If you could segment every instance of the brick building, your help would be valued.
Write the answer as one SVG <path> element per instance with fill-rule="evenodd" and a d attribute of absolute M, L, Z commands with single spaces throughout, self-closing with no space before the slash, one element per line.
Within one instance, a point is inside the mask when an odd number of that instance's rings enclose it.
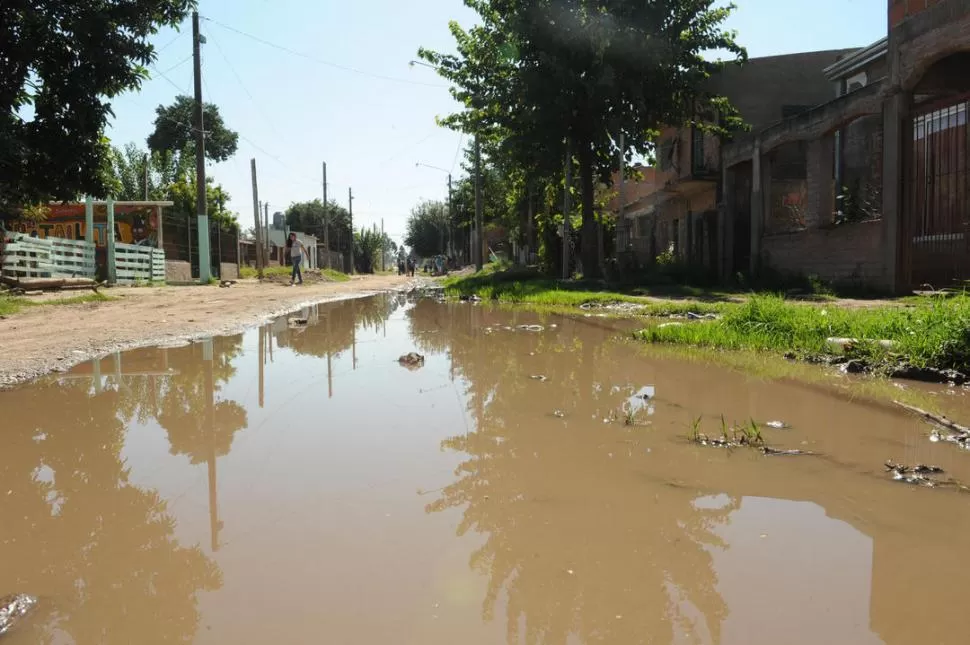
<path fill-rule="evenodd" d="M 970 91 L 970 0 L 887 0 L 888 33 L 885 39 L 844 56 L 822 68 L 833 98 L 721 146 L 720 155 L 722 197 L 717 215 L 719 271 L 723 278 L 741 270 L 756 274 L 769 269 L 902 292 L 927 283 L 939 287 L 970 276 L 967 224 L 970 219 L 970 170 L 966 161 L 970 144 L 966 118 Z M 805 176 L 794 170 L 801 163 Z"/>
<path fill-rule="evenodd" d="M 641 263 L 648 263 L 660 253 L 671 252 L 681 261 L 704 266 L 713 273 L 719 273 L 724 256 L 723 241 L 734 237 L 724 235 L 717 206 L 721 188 L 721 140 L 693 127 L 665 128 L 657 144 L 657 167 L 639 169 L 643 179 L 624 186 L 623 217 L 618 220 L 617 248 L 633 253 Z M 802 53 L 749 59 L 745 65 L 726 68 L 712 83 L 712 91 L 727 97 L 753 132 L 827 100 L 832 96 L 832 84 L 822 71 L 854 49 Z M 779 191 L 779 209 L 783 209 L 782 199 L 797 199 L 799 204 L 805 201 L 805 160 L 799 144 L 778 150 L 775 173 L 780 186 L 789 187 Z M 620 214 L 619 199 L 614 199 L 611 210 Z M 744 248 L 733 255 L 746 260 Z"/>

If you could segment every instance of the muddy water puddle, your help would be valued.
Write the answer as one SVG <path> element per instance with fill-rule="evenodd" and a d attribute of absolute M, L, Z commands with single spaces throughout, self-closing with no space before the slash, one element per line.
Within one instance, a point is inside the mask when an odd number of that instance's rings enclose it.
<path fill-rule="evenodd" d="M 318 643 L 361 644 L 696 644 L 712 645 L 966 643 L 965 622 L 955 603 L 970 577 L 964 549 L 970 530 L 970 494 L 896 482 L 884 463 L 935 465 L 953 479 L 970 483 L 970 451 L 928 439 L 931 427 L 901 408 L 856 397 L 843 378 L 834 386 L 768 379 L 697 362 L 647 354 L 621 340 L 613 323 L 595 318 L 556 318 L 384 296 L 322 305 L 250 332 L 176 348 L 134 351 L 80 366 L 66 374 L 0 395 L 0 594 L 29 593 L 40 598 L 36 608 L 0 641 L 6 644 Z M 739 427 L 754 420 L 768 446 L 817 454 L 770 457 L 748 447 L 728 449 L 690 443 L 691 428 L 719 437 L 722 419 Z M 964 390 L 929 391 L 955 420 L 970 421 Z M 422 362 L 399 360 L 413 351 Z"/>

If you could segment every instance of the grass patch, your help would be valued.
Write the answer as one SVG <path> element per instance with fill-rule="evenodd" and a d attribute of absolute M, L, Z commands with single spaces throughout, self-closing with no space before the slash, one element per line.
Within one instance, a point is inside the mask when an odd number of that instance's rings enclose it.
<path fill-rule="evenodd" d="M 350 281 L 350 277 L 348 275 L 333 269 L 303 269 L 304 277 L 317 273 L 331 281 L 340 282 Z M 275 265 L 264 268 L 264 276 L 288 278 L 292 275 L 292 267 L 288 266 Z M 240 268 L 240 278 L 245 279 L 254 279 L 258 277 L 257 269 L 245 266 Z"/>
<path fill-rule="evenodd" d="M 37 301 L 24 297 L 12 296 L 0 294 L 0 315 L 12 315 L 31 307 L 62 305 L 70 305 L 109 301 L 115 299 L 111 297 L 100 293 L 93 293 L 83 295 Z"/>
<path fill-rule="evenodd" d="M 724 310 L 726 303 L 718 300 L 687 300 L 658 302 L 646 295 L 613 290 L 606 284 L 589 281 L 564 281 L 544 278 L 535 272 L 527 269 L 511 269 L 500 271 L 483 271 L 473 275 L 443 279 L 446 296 L 455 298 L 473 296 L 503 304 L 525 304 L 544 311 L 562 311 L 588 305 L 595 310 L 610 305 L 627 304 L 632 306 L 626 312 L 642 315 L 665 316 L 676 315 L 718 313 Z"/>
<path fill-rule="evenodd" d="M 674 326 L 653 326 L 638 333 L 639 338 L 648 342 L 684 344 L 718 349 L 792 352 L 803 357 L 830 354 L 837 351 L 825 342 L 832 337 L 855 339 L 859 341 L 847 350 L 847 354 L 879 364 L 902 359 L 920 367 L 951 368 L 966 371 L 970 365 L 970 297 L 963 295 L 945 299 L 925 297 L 906 307 L 896 306 L 861 308 L 847 308 L 794 303 L 777 296 L 755 295 L 743 303 L 725 307 L 722 318 L 716 321 Z M 893 341 L 891 349 L 878 345 L 878 340 Z"/>
<path fill-rule="evenodd" d="M 339 282 L 345 282 L 351 280 L 350 276 L 346 274 L 333 269 L 323 269 L 319 272 L 332 281 Z"/>

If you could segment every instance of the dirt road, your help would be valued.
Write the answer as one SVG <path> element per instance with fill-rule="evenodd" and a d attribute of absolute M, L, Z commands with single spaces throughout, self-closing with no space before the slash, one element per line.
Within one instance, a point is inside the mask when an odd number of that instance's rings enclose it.
<path fill-rule="evenodd" d="M 114 300 L 96 303 L 35 307 L 0 320 L 0 388 L 14 385 L 53 371 L 62 371 L 89 358 L 115 351 L 232 332 L 272 316 L 285 314 L 303 304 L 350 297 L 407 286 L 407 278 L 383 275 L 358 277 L 348 282 L 331 282 L 295 287 L 252 281 L 242 281 L 229 288 L 210 286 L 117 288 L 106 291 Z"/>

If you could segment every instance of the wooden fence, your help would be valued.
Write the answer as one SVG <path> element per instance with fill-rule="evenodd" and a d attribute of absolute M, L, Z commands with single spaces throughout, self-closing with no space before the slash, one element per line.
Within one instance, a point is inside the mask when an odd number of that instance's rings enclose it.
<path fill-rule="evenodd" d="M 79 277 L 94 278 L 96 274 L 95 253 L 95 245 L 86 241 L 57 238 L 36 238 L 23 234 L 6 232 L 4 236 L 4 242 L 0 259 L 0 272 L 3 276 L 15 278 L 40 278 Z"/>
<path fill-rule="evenodd" d="M 115 253 L 116 279 L 119 284 L 130 284 L 138 282 L 165 282 L 165 252 L 160 249 L 144 246 L 115 243 Z"/>

